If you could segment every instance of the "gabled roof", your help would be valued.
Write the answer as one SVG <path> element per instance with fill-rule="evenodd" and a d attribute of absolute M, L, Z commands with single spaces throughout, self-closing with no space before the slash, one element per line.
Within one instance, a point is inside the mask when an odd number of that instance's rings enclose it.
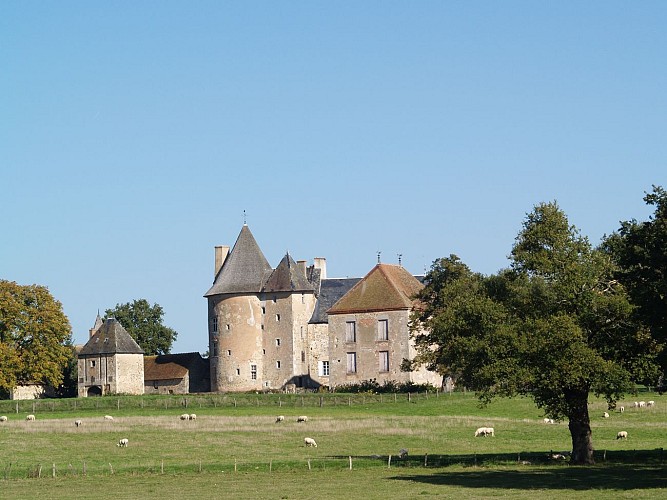
<path fill-rule="evenodd" d="M 314 291 L 314 288 L 305 275 L 299 270 L 297 265 L 288 252 L 283 258 L 276 269 L 272 273 L 264 285 L 262 290 L 263 292 L 304 291 Z"/>
<path fill-rule="evenodd" d="M 244 225 L 231 251 L 215 279 L 212 287 L 206 292 L 205 297 L 221 294 L 242 293 L 259 293 L 264 282 L 271 272 L 272 268 L 263 254 L 247 225 Z"/>
<path fill-rule="evenodd" d="M 377 264 L 371 271 L 328 310 L 326 314 L 348 314 L 353 313 L 411 309 L 414 304 L 414 295 L 422 289 L 423 285 L 413 276 L 401 266 L 386 264 Z"/>
<path fill-rule="evenodd" d="M 189 369 L 171 359 L 159 359 L 163 356 L 144 356 L 144 380 L 147 381 L 160 380 L 183 379 L 188 373 Z"/>
<path fill-rule="evenodd" d="M 327 312 L 332 306 L 356 284 L 362 279 L 361 278 L 337 278 L 321 280 L 318 298 L 312 316 L 308 322 L 312 324 L 327 323 L 328 319 Z"/>
<path fill-rule="evenodd" d="M 79 356 L 105 354 L 143 354 L 144 352 L 140 347 L 123 327 L 115 318 L 108 318 L 97 331 L 81 349 L 79 353 Z"/>

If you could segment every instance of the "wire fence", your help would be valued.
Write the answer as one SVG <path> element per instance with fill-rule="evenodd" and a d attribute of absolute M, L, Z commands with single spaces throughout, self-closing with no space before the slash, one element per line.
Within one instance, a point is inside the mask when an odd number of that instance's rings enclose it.
<path fill-rule="evenodd" d="M 121 410 L 144 409 L 165 410 L 183 408 L 260 407 L 283 408 L 296 407 L 355 406 L 412 402 L 433 398 L 444 397 L 447 393 L 426 391 L 421 393 L 355 394 L 211 394 L 120 396 L 109 396 L 82 398 L 30 400 L 8 400 L 0 401 L 0 414 L 16 413 L 76 412 L 88 410 Z"/>

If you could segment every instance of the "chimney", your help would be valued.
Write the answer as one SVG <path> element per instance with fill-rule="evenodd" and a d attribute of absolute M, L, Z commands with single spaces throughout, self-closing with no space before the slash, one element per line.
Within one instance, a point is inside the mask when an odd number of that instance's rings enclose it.
<path fill-rule="evenodd" d="M 314 258 L 314 267 L 321 270 L 320 277 L 322 279 L 326 279 L 327 277 L 326 264 L 326 258 L 319 257 L 315 257 L 317 258 Z"/>
<path fill-rule="evenodd" d="M 225 261 L 229 253 L 230 247 L 228 246 L 215 246 L 215 268 L 214 277 L 217 276 Z"/>
<path fill-rule="evenodd" d="M 306 273 L 306 267 L 307 261 L 305 260 L 301 260 L 297 261 L 297 268 L 302 275 L 303 277 L 307 276 Z"/>

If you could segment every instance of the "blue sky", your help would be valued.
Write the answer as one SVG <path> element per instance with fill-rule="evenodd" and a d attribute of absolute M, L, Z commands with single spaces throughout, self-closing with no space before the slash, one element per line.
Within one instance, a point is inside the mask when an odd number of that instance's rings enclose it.
<path fill-rule="evenodd" d="M 164 306 L 166 324 L 180 332 L 173 352 L 207 350 L 206 292 L 213 281 L 213 246 L 235 243 L 246 210 L 248 225 L 274 268 L 287 250 L 297 260 L 327 257 L 329 277 L 364 276 L 378 260 L 394 264 L 400 252 L 405 268 L 419 274 L 437 258 L 455 253 L 474 270 L 489 274 L 503 268 L 526 213 L 538 202 L 556 200 L 575 225 L 596 244 L 626 219 L 645 220 L 651 212 L 641 199 L 653 184 L 665 186 L 667 151 L 667 3 L 660 1 L 604 1 L 477 1 L 29 2 L 0 2 L 0 279 L 47 285 L 71 321 L 74 341 L 83 344 L 98 312 L 141 297 Z"/>

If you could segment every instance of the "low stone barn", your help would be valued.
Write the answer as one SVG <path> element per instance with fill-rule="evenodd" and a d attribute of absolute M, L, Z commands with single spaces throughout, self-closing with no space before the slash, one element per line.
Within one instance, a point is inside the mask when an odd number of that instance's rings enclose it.
<path fill-rule="evenodd" d="M 155 356 L 144 356 L 144 394 L 184 394 L 210 391 L 210 370 L 208 360 L 203 358 L 198 352 L 170 354 Z"/>

